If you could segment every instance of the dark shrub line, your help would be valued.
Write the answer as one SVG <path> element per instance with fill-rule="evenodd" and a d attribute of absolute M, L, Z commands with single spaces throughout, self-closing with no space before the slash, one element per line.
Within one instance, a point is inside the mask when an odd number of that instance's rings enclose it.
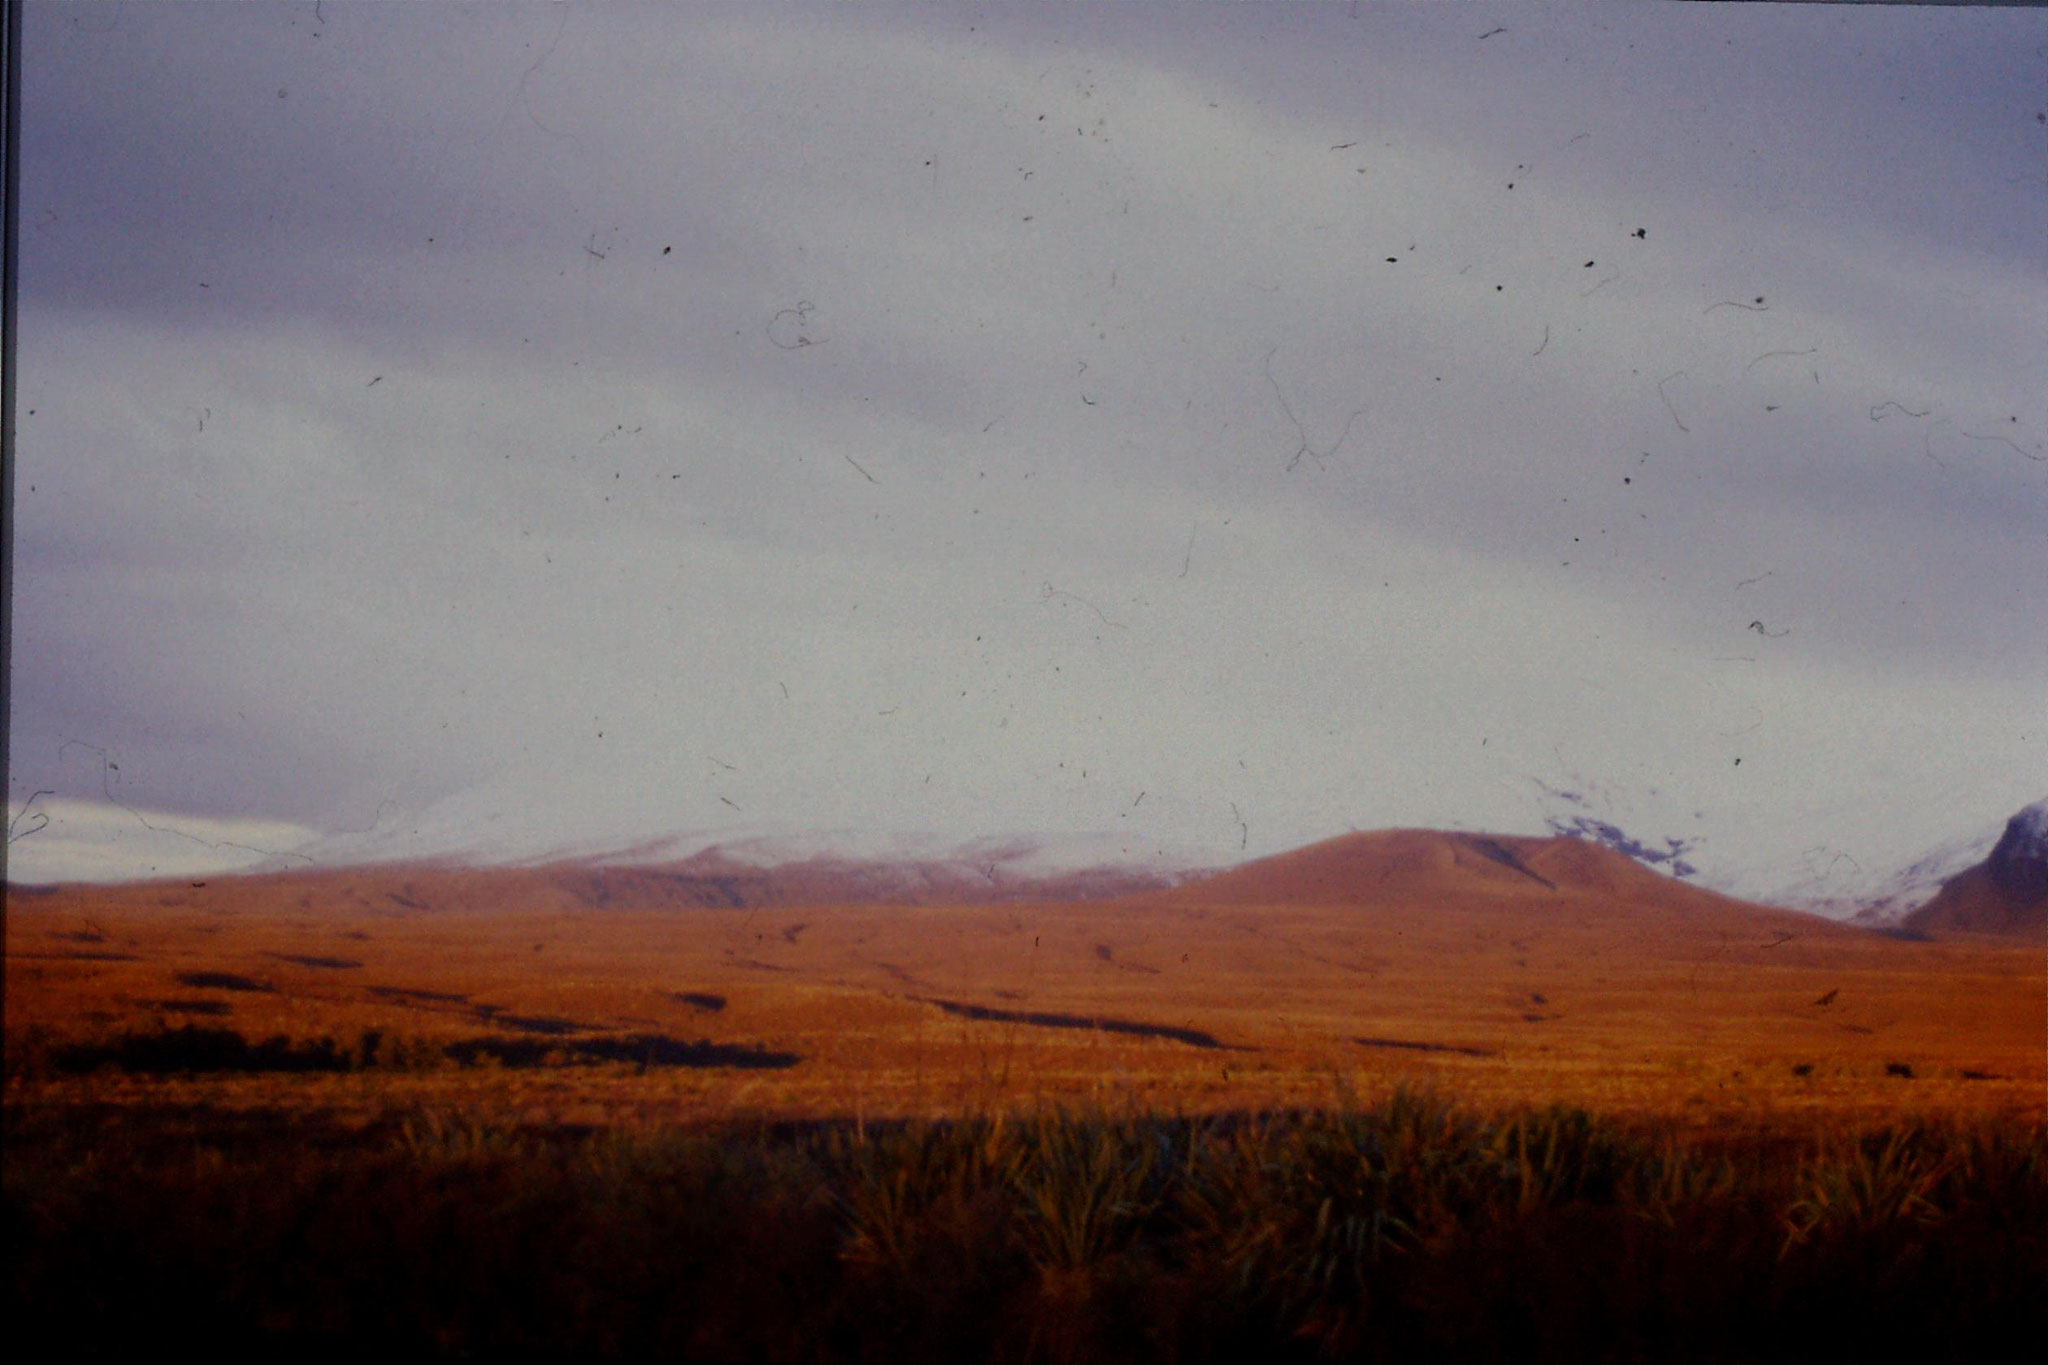
<path fill-rule="evenodd" d="M 403 1002 L 448 1003 L 468 1004 L 469 998 L 468 994 L 383 985 L 369 985 L 362 988 L 369 994 L 381 999 Z"/>
<path fill-rule="evenodd" d="M 680 1040 L 657 1034 L 554 1040 L 531 1038 L 472 1038 L 444 1044 L 364 1029 L 352 1043 L 325 1037 L 295 1042 L 281 1035 L 254 1042 L 234 1030 L 186 1024 L 178 1028 L 127 1034 L 110 1041 L 57 1046 L 47 1053 L 48 1066 L 63 1074 L 85 1074 L 107 1067 L 134 1074 L 330 1072 L 427 1069 L 450 1064 L 472 1066 L 486 1063 L 515 1068 L 571 1063 L 625 1062 L 648 1068 L 784 1069 L 802 1060 L 795 1054 L 749 1045 Z M 208 1002 L 158 1002 L 188 1012 Z"/>
<path fill-rule="evenodd" d="M 977 1021 L 1008 1022 L 1046 1028 L 1088 1030 L 1121 1035 L 1169 1040 L 1204 1049 L 1226 1049 L 1226 1045 L 1210 1034 L 1189 1028 L 1150 1024 L 1107 1017 L 1036 1011 L 1018 1011 L 926 997 L 910 997 L 918 1002 L 932 1005 L 949 1014 Z"/>
<path fill-rule="evenodd" d="M 365 963 L 358 960 L 327 956 L 279 953 L 272 952 L 265 955 L 275 960 L 315 969 L 346 970 L 361 968 Z"/>
<path fill-rule="evenodd" d="M 625 1037 L 607 1037 L 548 1042 L 532 1039 L 472 1039 L 448 1045 L 444 1052 L 452 1059 L 472 1066 L 485 1057 L 510 1068 L 544 1065 L 554 1058 L 633 1063 L 643 1068 L 693 1068 L 782 1069 L 796 1065 L 801 1059 L 797 1054 L 769 1050 L 753 1045 L 722 1044 L 704 1040 L 686 1042 L 662 1035 L 642 1033 Z"/>
<path fill-rule="evenodd" d="M 1351 1040 L 1360 1047 L 1408 1050 L 1436 1053 L 1443 1053 L 1481 1057 L 1493 1057 L 1499 1055 L 1497 1050 L 1467 1046 L 1421 1041 L 1414 1041 L 1372 1037 L 1356 1037 Z"/>
<path fill-rule="evenodd" d="M 216 989 L 240 992 L 271 993 L 274 988 L 268 984 L 246 976 L 218 971 L 185 971 L 176 974 L 176 980 L 182 985 L 196 989 Z"/>
<path fill-rule="evenodd" d="M 110 1067 L 134 1074 L 292 1072 L 342 1071 L 352 1069 L 349 1053 L 331 1038 L 296 1043 L 280 1035 L 253 1043 L 231 1028 L 205 1028 L 188 1024 L 179 1028 L 125 1035 L 111 1042 L 68 1045 L 53 1049 L 50 1060 L 58 1071 L 76 1074 Z"/>

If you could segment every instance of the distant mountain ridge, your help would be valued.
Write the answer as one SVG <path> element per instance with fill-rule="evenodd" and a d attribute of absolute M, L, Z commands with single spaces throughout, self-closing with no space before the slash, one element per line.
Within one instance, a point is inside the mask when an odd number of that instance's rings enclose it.
<path fill-rule="evenodd" d="M 1821 913 L 1846 914 L 1849 921 L 1867 928 L 1900 928 L 1907 917 L 1934 898 L 1944 883 L 1984 858 L 1996 841 L 1989 835 L 1981 835 L 1949 841 L 1925 851 L 1910 864 L 1879 878 L 1866 881 L 1855 894 L 1816 895 L 1794 900 Z"/>
<path fill-rule="evenodd" d="M 2048 798 L 2022 809 L 2009 820 L 2002 835 L 1986 859 L 1946 880 L 1933 898 L 1906 916 L 1902 926 L 1918 933 L 1960 932 L 2032 937 L 2048 934 Z"/>
<path fill-rule="evenodd" d="M 679 904 L 716 908 L 743 908 L 816 904 L 977 904 L 1023 900 L 1089 900 L 1110 898 L 1173 886 L 1181 879 L 1177 875 L 1138 867 L 1108 865 L 1066 870 L 1026 870 L 994 857 L 979 862 L 962 858 L 891 861 L 816 856 L 790 861 L 763 864 L 713 846 L 678 862 L 661 865 L 610 864 L 601 862 L 559 863 L 543 869 L 551 883 L 589 906 Z"/>
<path fill-rule="evenodd" d="M 475 864 L 450 859 L 232 873 L 125 883 L 138 896 L 165 896 L 164 905 L 202 900 L 208 888 L 264 886 L 277 898 L 309 909 L 372 909 L 385 913 L 475 913 L 511 909 L 548 913 L 598 910 L 649 912 L 843 905 L 977 905 L 1023 901 L 1060 902 L 1102 900 L 1168 888 L 1183 880 L 1180 874 L 1123 864 L 1070 869 L 1028 865 L 1012 850 L 994 850 L 981 859 L 873 860 L 817 855 L 767 864 L 716 845 L 681 860 L 629 863 L 596 858 L 562 859 L 527 865 Z M 9 890 L 18 894 L 54 894 L 67 888 L 57 885 Z"/>
<path fill-rule="evenodd" d="M 425 912 L 742 909 L 840 905 L 956 906 L 1125 900 L 1233 906 L 1349 906 L 1421 914 L 1433 908 L 1583 914 L 1625 909 L 1693 919 L 1778 917 L 1779 927 L 1809 933 L 1813 921 L 1843 923 L 1842 908 L 1738 898 L 1686 877 L 1683 841 L 1644 845 L 1605 822 L 1588 821 L 1547 837 L 1413 828 L 1356 832 L 1220 869 L 1121 861 L 1083 862 L 1081 845 L 1045 847 L 1035 839 L 994 840 L 897 856 L 861 856 L 757 838 L 712 845 L 680 858 L 657 846 L 515 864 L 473 863 L 457 858 L 216 874 L 218 882 L 262 881 L 311 910 L 323 905 L 381 908 L 388 913 Z M 1906 869 L 1916 879 L 1938 870 L 1942 878 L 1905 913 L 1896 899 L 1867 906 L 1854 922 L 1866 929 L 2007 934 L 2039 934 L 2048 924 L 2048 800 L 2014 815 L 1987 858 L 1959 869 L 1957 850 L 1990 847 L 1989 839 L 1945 845 Z M 207 880 L 170 878 L 134 885 L 165 887 L 181 902 Z M 1129 849 L 1113 845 L 1086 853 L 1129 857 Z"/>

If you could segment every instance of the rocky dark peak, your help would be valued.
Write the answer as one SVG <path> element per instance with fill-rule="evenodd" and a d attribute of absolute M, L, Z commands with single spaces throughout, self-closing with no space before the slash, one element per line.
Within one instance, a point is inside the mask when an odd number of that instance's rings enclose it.
<path fill-rule="evenodd" d="M 2048 798 L 2024 808 L 2010 819 L 2002 836 L 1986 861 L 1986 868 L 1995 884 L 2008 895 L 2025 901 L 2048 895 Z"/>
<path fill-rule="evenodd" d="M 1985 933 L 2035 938 L 2048 928 L 2048 799 L 2029 806 L 2011 818 L 1992 852 L 1981 862 L 1948 879 L 1933 899 L 1904 919 L 1904 928 L 1920 931 Z"/>

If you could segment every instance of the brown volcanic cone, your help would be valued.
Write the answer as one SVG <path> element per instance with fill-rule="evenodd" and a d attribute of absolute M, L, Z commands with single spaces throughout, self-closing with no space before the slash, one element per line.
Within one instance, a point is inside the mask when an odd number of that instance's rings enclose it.
<path fill-rule="evenodd" d="M 1246 864 L 1169 893 L 1179 902 L 1222 905 L 1439 906 L 1541 909 L 1596 901 L 1695 917 L 1731 915 L 1751 923 L 1784 918 L 1810 930 L 1813 918 L 1749 904 L 1662 876 L 1620 853 L 1571 836 L 1545 838 L 1401 829 L 1351 834 Z"/>
<path fill-rule="evenodd" d="M 2048 800 L 2023 809 L 2010 820 L 2003 835 L 1985 861 L 1947 880 L 1934 898 L 1907 917 L 1903 927 L 1923 932 L 1958 932 L 2032 938 L 2048 935 Z"/>

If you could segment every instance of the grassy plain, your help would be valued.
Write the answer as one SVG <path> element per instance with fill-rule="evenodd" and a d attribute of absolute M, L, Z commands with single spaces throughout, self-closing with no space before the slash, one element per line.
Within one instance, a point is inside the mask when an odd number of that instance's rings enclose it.
<path fill-rule="evenodd" d="M 1178 887 L 1106 900 L 913 905 L 833 902 L 829 877 L 751 905 L 739 887 L 648 869 L 385 868 L 10 894 L 6 932 L 8 1314 L 30 1335 L 63 1331 L 84 1357 L 204 1340 L 217 1352 L 787 1360 L 1817 1360 L 1888 1351 L 1959 1360 L 2048 1331 L 2047 1019 L 2042 945 L 1987 938 L 1911 941 L 1730 901 L 1665 880 L 1586 844 L 1403 832 L 1349 837 Z"/>
<path fill-rule="evenodd" d="M 368 1116 L 395 1103 L 448 1102 L 576 1122 L 928 1117 L 1087 1100 L 1172 1115 L 1327 1105 L 1419 1082 L 1483 1107 L 1548 1102 L 1706 1123 L 2043 1111 L 2047 1056 L 2042 946 L 1990 939 L 1904 940 L 1710 896 L 1568 841 L 1485 841 L 1527 863 L 1511 867 L 1446 835 L 1358 836 L 1168 891 L 1108 901 L 1039 904 L 719 906 L 665 904 L 659 881 L 564 881 L 541 870 L 371 869 L 12 895 L 7 924 L 6 1033 L 11 1084 L 58 1104 L 68 1096 L 203 1096 L 206 1103 L 305 1104 Z M 335 1049 L 380 1064 L 354 1070 L 225 1070 L 186 1076 L 93 1066 L 125 1039 L 184 1027 Z"/>

